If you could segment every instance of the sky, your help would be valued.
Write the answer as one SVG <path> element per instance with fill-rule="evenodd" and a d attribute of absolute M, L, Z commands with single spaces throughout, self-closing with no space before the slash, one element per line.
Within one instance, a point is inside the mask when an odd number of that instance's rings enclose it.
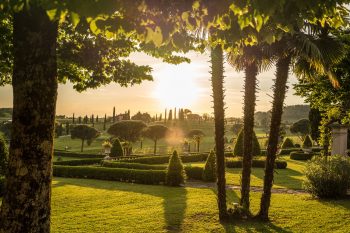
<path fill-rule="evenodd" d="M 165 108 L 181 107 L 190 109 L 195 113 L 201 114 L 206 113 L 213 114 L 213 108 L 211 92 L 209 53 L 199 54 L 194 52 L 185 55 L 191 59 L 191 64 L 185 63 L 178 65 L 174 65 L 168 64 L 142 53 L 135 53 L 131 55 L 129 59 L 140 65 L 150 65 L 153 69 L 152 73 L 154 81 L 146 81 L 141 84 L 126 88 L 121 87 L 117 84 L 112 84 L 95 89 L 88 90 L 82 93 L 75 92 L 70 83 L 59 85 L 56 115 L 63 115 L 70 116 L 75 112 L 75 116 L 82 115 L 89 115 L 93 114 L 103 116 L 106 112 L 110 117 L 114 105 L 117 113 L 126 112 L 129 108 L 132 116 L 138 111 L 150 113 L 152 115 L 163 113 Z M 243 100 L 243 94 L 244 74 L 235 71 L 229 64 L 225 64 L 225 90 L 226 116 L 231 117 L 241 117 L 243 114 L 242 106 Z M 259 91 L 257 95 L 257 102 L 256 111 L 266 111 L 271 109 L 272 93 L 271 88 L 273 84 L 274 70 L 259 74 L 258 78 L 259 82 Z M 303 99 L 294 95 L 292 84 L 297 82 L 296 78 L 290 74 L 289 87 L 285 103 L 287 105 L 304 104 Z M 8 85 L 0 88 L 0 107 L 12 107 L 12 87 Z"/>

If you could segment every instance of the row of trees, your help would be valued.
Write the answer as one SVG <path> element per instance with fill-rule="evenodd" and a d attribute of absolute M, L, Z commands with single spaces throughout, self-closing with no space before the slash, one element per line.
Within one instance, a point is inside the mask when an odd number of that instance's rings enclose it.
<path fill-rule="evenodd" d="M 272 63 L 276 63 L 276 71 L 263 190 L 258 218 L 268 220 L 274 167 L 288 74 L 292 65 L 301 77 L 308 77 L 315 73 L 326 74 L 336 83 L 331 68 L 343 53 L 343 48 L 333 36 L 345 24 L 347 11 L 343 5 L 349 1 L 335 0 L 321 0 L 309 1 L 299 0 L 283 1 L 275 0 L 267 2 L 259 0 L 245 1 L 212 1 L 198 0 L 162 1 L 157 4 L 153 1 L 59 1 L 51 2 L 38 0 L 18 1 L 0 1 L 2 35 L 0 43 L 0 84 L 12 83 L 14 96 L 12 136 L 5 194 L 2 203 L 0 215 L 0 232 L 22 232 L 30 229 L 34 232 L 50 232 L 50 196 L 52 172 L 52 158 L 55 112 L 58 82 L 71 81 L 78 92 L 114 82 L 124 86 L 140 83 L 144 80 L 152 80 L 149 66 L 139 66 L 124 58 L 134 51 L 141 51 L 175 64 L 188 61 L 187 57 L 173 56 L 173 52 L 203 51 L 205 47 L 210 48 L 211 60 L 211 78 L 213 93 L 219 217 L 225 220 L 227 216 L 224 152 L 225 121 L 223 79 L 224 52 L 228 54 L 227 59 L 236 69 L 245 71 L 244 116 L 244 150 L 241 197 L 241 203 L 245 210 L 249 210 L 249 196 L 252 138 L 255 105 L 256 77 L 259 72 L 270 67 Z"/>

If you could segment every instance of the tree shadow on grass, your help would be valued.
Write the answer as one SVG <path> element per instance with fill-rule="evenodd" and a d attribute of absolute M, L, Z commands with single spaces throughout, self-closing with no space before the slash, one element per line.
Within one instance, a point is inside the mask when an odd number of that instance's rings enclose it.
<path fill-rule="evenodd" d="M 187 201 L 187 192 L 186 188 L 182 187 L 169 187 L 161 185 L 145 185 L 139 184 L 135 185 L 131 183 L 118 182 L 108 181 L 104 181 L 98 182 L 101 180 L 81 179 L 56 178 L 52 186 L 53 188 L 60 187 L 67 185 L 71 185 L 92 188 L 97 189 L 101 189 L 115 191 L 120 191 L 131 192 L 159 197 L 163 199 L 164 218 L 166 226 L 163 227 L 166 232 L 181 232 L 187 206 L 186 199 Z"/>
<path fill-rule="evenodd" d="M 315 200 L 324 205 L 331 207 L 335 207 L 340 206 L 347 210 L 350 210 L 350 195 L 348 195 L 346 196 L 341 198 L 335 199 L 318 198 L 310 197 L 311 200 Z"/>

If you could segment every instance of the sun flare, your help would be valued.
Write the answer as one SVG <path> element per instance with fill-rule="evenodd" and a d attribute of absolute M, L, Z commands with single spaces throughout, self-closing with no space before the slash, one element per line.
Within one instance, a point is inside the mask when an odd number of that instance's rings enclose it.
<path fill-rule="evenodd" d="M 164 69 L 159 72 L 155 75 L 157 79 L 157 84 L 153 94 L 155 98 L 159 101 L 162 107 L 167 107 L 171 108 L 176 107 L 190 107 L 198 99 L 200 90 L 196 81 L 195 74 L 196 76 L 196 70 L 186 65 L 182 65 L 178 66 L 168 66 Z"/>

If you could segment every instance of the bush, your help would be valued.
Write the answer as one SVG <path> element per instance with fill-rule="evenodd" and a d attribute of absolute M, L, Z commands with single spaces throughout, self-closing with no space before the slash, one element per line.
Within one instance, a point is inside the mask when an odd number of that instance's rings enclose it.
<path fill-rule="evenodd" d="M 123 148 L 118 138 L 114 140 L 112 146 L 110 156 L 113 157 L 120 157 L 124 155 Z"/>
<path fill-rule="evenodd" d="M 106 155 L 96 154 L 92 154 L 80 153 L 64 151 L 56 150 L 54 152 L 54 156 L 70 157 L 79 158 L 104 158 L 105 156 Z"/>
<path fill-rule="evenodd" d="M 178 186 L 183 183 L 184 183 L 185 175 L 185 174 L 182 162 L 179 156 L 178 155 L 176 150 L 175 150 L 169 161 L 169 162 L 166 173 L 166 184 L 170 186 Z"/>
<path fill-rule="evenodd" d="M 5 177 L 0 177 L 0 197 L 3 196 L 5 187 Z"/>
<path fill-rule="evenodd" d="M 301 152 L 303 151 L 299 148 L 289 148 L 285 149 L 281 149 L 279 153 L 279 155 L 289 155 L 290 153 L 296 151 Z"/>
<path fill-rule="evenodd" d="M 323 157 L 317 157 L 309 162 L 307 163 L 305 171 L 306 179 L 303 184 L 306 191 L 310 193 L 314 196 L 322 198 L 334 198 L 346 196 L 347 190 L 350 186 L 350 159 L 340 156 L 331 156 L 328 161 Z"/>
<path fill-rule="evenodd" d="M 232 151 L 225 151 L 224 154 L 225 157 L 234 157 L 234 155 Z"/>
<path fill-rule="evenodd" d="M 297 143 L 293 146 L 296 148 L 301 148 L 301 145 Z"/>
<path fill-rule="evenodd" d="M 189 179 L 200 180 L 202 180 L 203 170 L 203 168 L 201 167 L 195 167 L 189 166 L 185 166 L 184 168 L 186 173 L 186 177 Z"/>
<path fill-rule="evenodd" d="M 203 181 L 214 182 L 215 182 L 217 177 L 216 174 L 216 157 L 214 152 L 212 151 L 210 152 L 204 167 L 202 177 Z"/>
<path fill-rule="evenodd" d="M 129 182 L 144 184 L 158 184 L 165 181 L 166 171 L 156 170 L 139 170 L 135 169 L 115 168 L 96 167 L 78 166 L 66 166 L 54 165 L 53 171 L 53 175 L 57 177 L 80 178 L 94 179 L 107 180 L 111 180 Z"/>
<path fill-rule="evenodd" d="M 170 156 L 166 155 L 167 156 L 158 156 L 142 157 L 138 158 L 124 159 L 124 158 L 117 161 L 124 162 L 133 163 L 152 164 L 164 164 L 169 162 Z M 197 154 L 195 155 L 186 155 L 180 156 L 181 160 L 185 163 L 194 162 L 206 161 L 208 155 L 206 154 Z"/>
<path fill-rule="evenodd" d="M 243 156 L 244 148 L 244 144 L 243 146 L 244 140 L 244 134 L 242 129 L 238 135 L 238 137 L 236 143 L 234 147 L 233 154 L 236 156 Z M 256 136 L 255 132 L 253 132 L 253 151 L 252 149 L 253 156 L 257 156 L 260 155 L 261 152 L 260 145 Z"/>
<path fill-rule="evenodd" d="M 226 167 L 229 168 L 242 168 L 242 160 L 233 159 L 229 159 L 227 160 L 226 161 Z M 259 160 L 255 159 L 253 160 L 252 161 L 252 167 L 257 168 L 265 168 L 265 160 Z M 285 161 L 276 160 L 275 163 L 275 168 L 278 169 L 285 169 L 287 166 L 287 162 Z"/>
<path fill-rule="evenodd" d="M 90 159 L 84 159 L 74 160 L 62 161 L 58 161 L 53 163 L 54 165 L 58 165 L 75 166 L 89 165 L 100 164 L 102 161 L 102 159 L 98 158 L 94 158 Z"/>
<path fill-rule="evenodd" d="M 293 142 L 291 138 L 286 137 L 281 147 L 283 149 L 290 148 L 294 148 L 294 146 Z"/>
<path fill-rule="evenodd" d="M 302 145 L 302 148 L 311 148 L 313 144 L 312 141 L 312 140 L 308 134 L 305 138 L 305 139 Z"/>
<path fill-rule="evenodd" d="M 103 167 L 118 168 L 127 168 L 132 169 L 151 170 L 166 170 L 168 166 L 164 165 L 152 165 L 136 163 L 117 162 L 105 161 L 103 161 L 102 164 Z"/>
<path fill-rule="evenodd" d="M 291 152 L 290 155 L 290 159 L 295 160 L 310 160 L 314 155 L 315 154 L 309 153 L 300 152 L 294 151 L 296 152 Z"/>
<path fill-rule="evenodd" d="M 6 170 L 7 166 L 8 158 L 8 149 L 4 139 L 0 134 L 0 175 L 5 175 Z"/>

